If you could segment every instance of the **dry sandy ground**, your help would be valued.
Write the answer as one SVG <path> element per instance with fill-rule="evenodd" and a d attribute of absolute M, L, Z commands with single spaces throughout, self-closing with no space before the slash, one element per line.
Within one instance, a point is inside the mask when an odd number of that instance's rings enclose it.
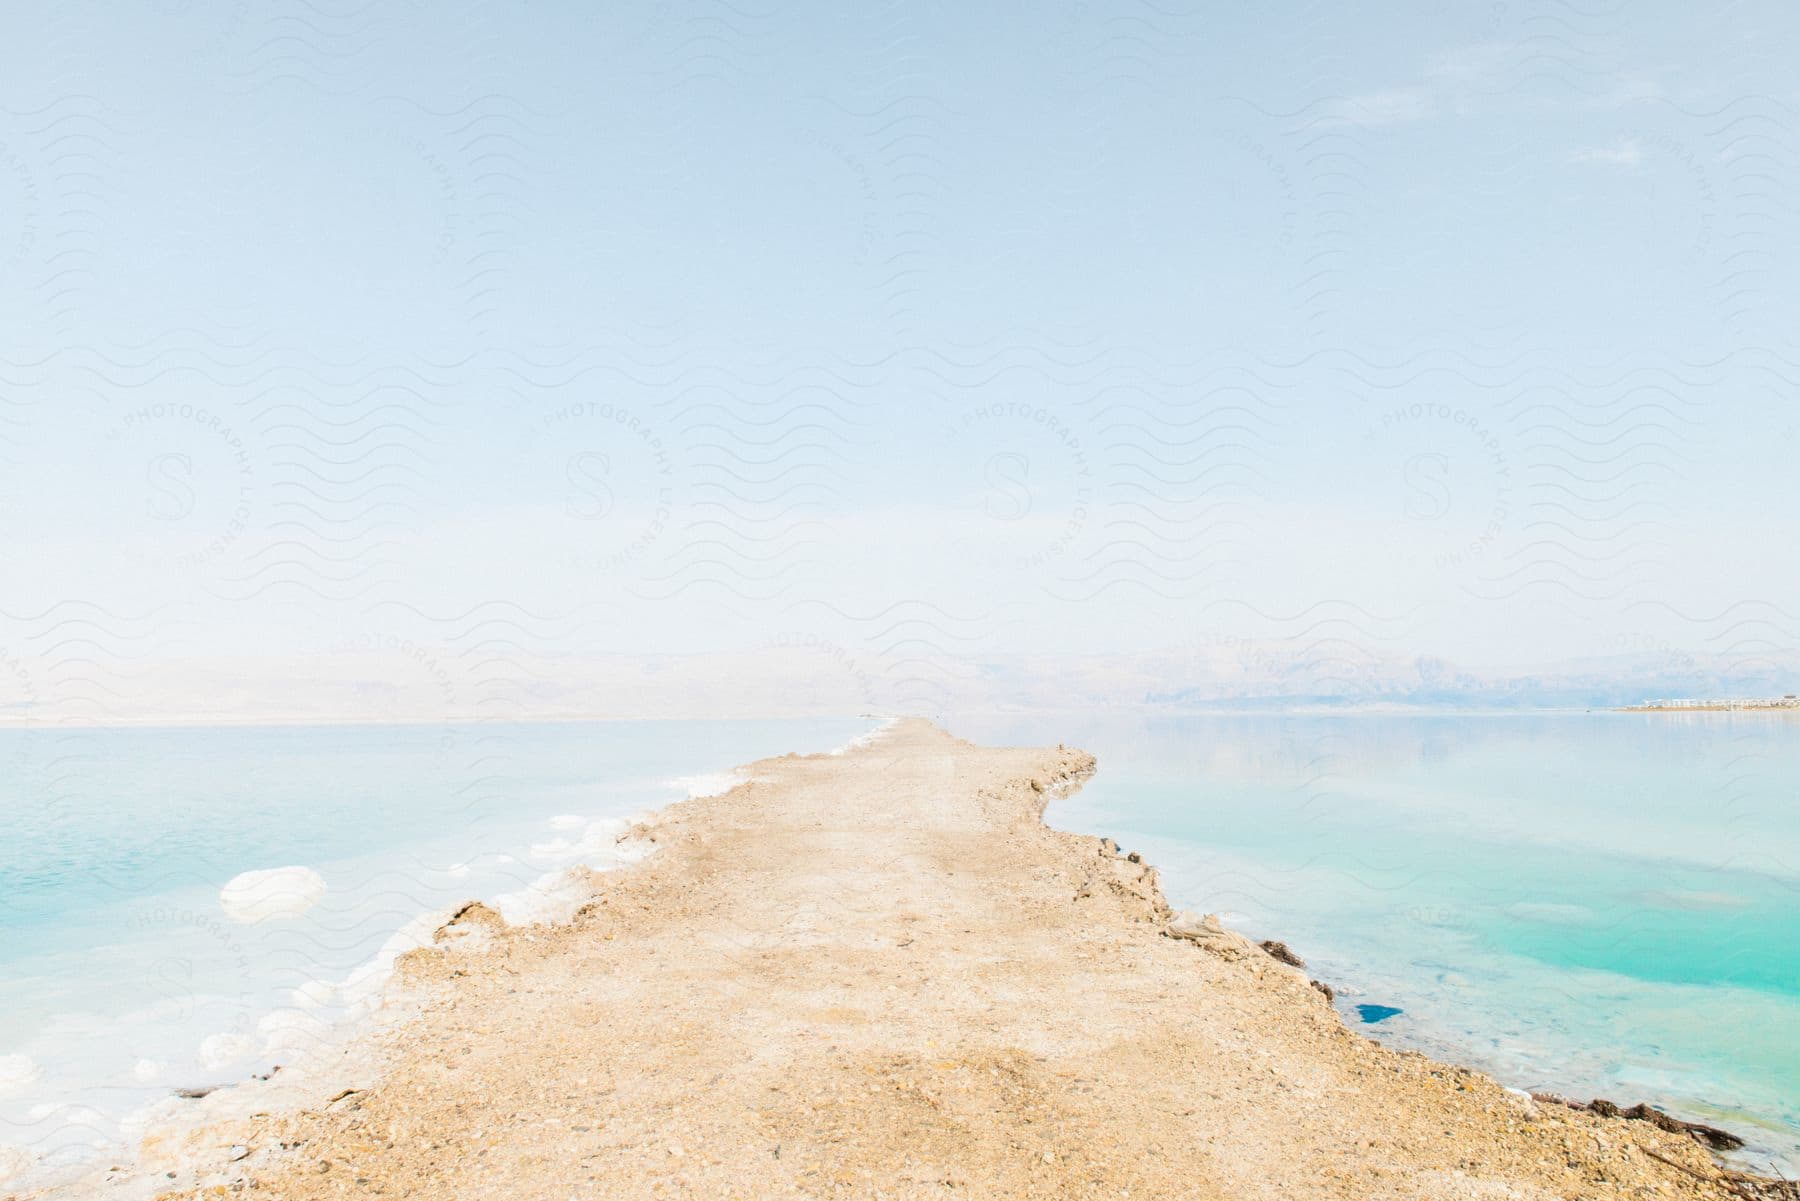
<path fill-rule="evenodd" d="M 1686 1198 L 1731 1196 L 1708 1153 L 1680 1134 L 1525 1101 L 1478 1074 L 1385 1048 L 1349 1030 L 1305 977 L 1234 934 L 1211 932 L 1168 911 L 1152 869 L 1119 856 L 1112 844 L 1043 827 L 1045 801 L 1093 770 L 1091 757 L 1074 749 L 982 749 L 912 720 L 848 754 L 764 760 L 732 794 L 674 805 L 651 831 L 661 850 L 642 866 L 593 878 L 597 896 L 570 928 L 509 930 L 478 906 L 438 933 L 444 949 L 413 952 L 403 968 L 425 1011 L 402 1035 L 389 1032 L 369 1087 L 297 1114 L 268 1113 L 213 1127 L 186 1144 L 212 1163 L 161 1181 L 171 1196 L 459 1198 L 1281 1198 Z"/>

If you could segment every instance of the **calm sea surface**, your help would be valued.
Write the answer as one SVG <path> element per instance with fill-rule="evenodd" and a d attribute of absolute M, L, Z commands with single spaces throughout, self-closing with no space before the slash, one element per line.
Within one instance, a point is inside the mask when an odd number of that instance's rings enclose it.
<path fill-rule="evenodd" d="M 1800 1162 L 1800 720 L 1790 715 L 1561 713 L 1540 715 L 1094 717 L 973 718 L 951 724 L 976 741 L 1067 742 L 1097 753 L 1101 772 L 1082 792 L 1051 807 L 1052 825 L 1111 836 L 1159 866 L 1173 904 L 1223 914 L 1248 934 L 1285 939 L 1338 994 L 1345 1018 L 1377 1038 L 1489 1070 L 1514 1087 L 1655 1103 L 1750 1136 L 1761 1159 L 1794 1175 Z"/>
<path fill-rule="evenodd" d="M 1490 1070 L 1512 1086 L 1656 1103 L 1751 1136 L 1759 1163 L 1800 1166 L 1800 722 L 1779 716 L 1572 714 L 1517 716 L 967 717 L 948 725 L 979 742 L 1079 744 L 1101 756 L 1100 776 L 1049 812 L 1053 825 L 1113 836 L 1157 864 L 1176 905 L 1221 913 L 1249 934 L 1284 939 L 1339 991 L 1344 1018 L 1377 1038 Z M 0 732 L 0 1012 L 0 1167 L 21 1180 L 112 1152 L 124 1117 L 175 1088 L 235 1080 L 268 1068 L 353 1012 L 369 969 L 409 944 L 395 935 L 467 897 L 502 897 L 522 913 L 557 901 L 543 885 L 573 863 L 602 863 L 623 817 L 683 796 L 691 778 L 774 753 L 831 749 L 871 729 L 869 720 Z M 226 913 L 219 891 L 240 872 L 288 867 L 310 868 L 325 888 L 303 912 L 246 925 Z"/>
<path fill-rule="evenodd" d="M 555 908 L 556 890 L 543 888 L 576 862 L 602 866 L 624 816 L 686 796 L 692 778 L 777 753 L 830 750 L 875 727 L 871 720 L 497 724 L 441 726 L 0 731 L 0 1071 L 0 1186 L 49 1177 L 121 1146 L 120 1120 L 178 1088 L 240 1080 L 304 1049 L 348 1018 L 380 978 L 379 967 L 410 944 L 396 933 L 436 925 L 431 915 L 465 899 L 504 897 L 519 914 Z M 303 912 L 245 924 L 221 905 L 221 889 L 242 872 L 308 868 L 322 885 L 286 883 L 266 894 L 275 901 L 311 903 Z"/>

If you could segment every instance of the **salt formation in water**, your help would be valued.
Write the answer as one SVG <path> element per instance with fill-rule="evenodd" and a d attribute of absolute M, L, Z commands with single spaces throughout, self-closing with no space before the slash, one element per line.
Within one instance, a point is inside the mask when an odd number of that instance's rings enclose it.
<path fill-rule="evenodd" d="M 218 1071 L 252 1054 L 257 1048 L 256 1042 L 245 1035 L 225 1033 L 210 1036 L 201 1043 L 198 1056 L 199 1063 L 209 1071 Z"/>
<path fill-rule="evenodd" d="M 220 894 L 220 903 L 228 918 L 241 924 L 254 924 L 273 919 L 297 917 L 305 913 L 321 901 L 328 890 L 324 879 L 312 869 L 298 865 L 279 868 L 244 872 L 226 884 Z"/>
<path fill-rule="evenodd" d="M 42 1077 L 42 1071 L 38 1064 L 28 1056 L 19 1054 L 0 1055 L 0 1097 L 25 1092 Z"/>
<path fill-rule="evenodd" d="M 683 791 L 688 799 L 699 799 L 723 794 L 746 782 L 748 778 L 734 771 L 729 771 L 678 777 L 667 782 L 669 786 Z"/>

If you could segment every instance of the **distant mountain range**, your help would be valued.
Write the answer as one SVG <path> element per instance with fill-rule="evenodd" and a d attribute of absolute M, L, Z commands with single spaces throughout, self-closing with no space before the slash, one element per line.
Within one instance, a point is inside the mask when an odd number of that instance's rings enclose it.
<path fill-rule="evenodd" d="M 521 652 L 474 657 L 423 645 L 399 654 L 344 653 L 296 658 L 218 658 L 166 661 L 103 679 L 92 672 L 42 671 L 43 684 L 0 699 L 0 724 L 45 726 L 129 723 L 420 722 L 554 719 L 1065 711 L 1093 707 L 1174 712 L 1224 709 L 1406 707 L 1509 709 L 1620 707 L 1653 698 L 1778 696 L 1800 690 L 1800 662 L 1789 656 L 1745 658 L 1624 656 L 1585 659 L 1531 669 L 1478 669 L 1427 656 L 1383 655 L 1350 647 L 1241 642 L 1151 654 L 892 656 L 856 654 L 837 647 L 772 647 L 743 652 L 685 655 L 573 655 Z"/>

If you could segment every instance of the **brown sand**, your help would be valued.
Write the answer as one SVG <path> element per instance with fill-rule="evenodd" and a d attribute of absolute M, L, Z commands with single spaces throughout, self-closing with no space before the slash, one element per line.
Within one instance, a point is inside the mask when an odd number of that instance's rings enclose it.
<path fill-rule="evenodd" d="M 189 1145 L 237 1146 L 169 1196 L 460 1198 L 1272 1198 L 1688 1198 L 1732 1196 L 1711 1158 L 1690 1139 L 1648 1126 L 1529 1102 L 1472 1072 L 1386 1049 L 1351 1031 L 1303 975 L 1240 938 L 1170 914 L 1152 869 L 1120 857 L 1109 843 L 1044 828 L 1039 815 L 1052 792 L 1078 784 L 1094 765 L 1080 750 L 980 749 L 914 720 L 847 754 L 764 760 L 732 794 L 674 805 L 652 830 L 660 852 L 639 867 L 595 877 L 597 898 L 570 927 L 508 930 L 479 906 L 439 933 L 447 949 L 413 952 L 402 974 L 427 1000 L 405 1037 L 388 1036 L 382 1073 L 366 1089 L 297 1114 L 256 1116 L 214 1127 Z"/>

